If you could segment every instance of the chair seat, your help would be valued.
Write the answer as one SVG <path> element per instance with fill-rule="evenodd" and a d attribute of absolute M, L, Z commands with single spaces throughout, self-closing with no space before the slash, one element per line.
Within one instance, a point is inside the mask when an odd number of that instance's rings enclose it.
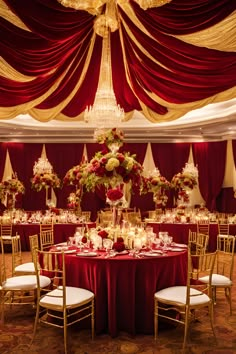
<path fill-rule="evenodd" d="M 73 287 L 66 287 L 66 307 L 75 307 L 81 305 L 90 301 L 93 299 L 94 295 L 91 291 L 85 289 Z M 62 289 L 58 288 L 54 290 L 53 290 L 46 295 L 41 298 L 40 302 L 40 306 L 46 307 L 48 308 L 60 310 L 63 308 Z"/>
<path fill-rule="evenodd" d="M 232 281 L 227 277 L 219 274 L 212 274 L 212 286 L 230 286 L 232 285 Z M 209 278 L 208 276 L 198 279 L 201 281 L 205 283 L 207 283 L 209 282 Z"/>
<path fill-rule="evenodd" d="M 24 263 L 16 267 L 15 266 L 14 272 L 16 273 L 18 272 L 33 273 L 35 272 L 35 267 L 33 262 L 27 262 L 29 263 Z"/>
<path fill-rule="evenodd" d="M 185 305 L 186 303 L 186 295 L 187 287 L 185 286 L 173 286 L 175 287 L 171 287 L 163 289 L 155 293 L 154 297 L 160 301 L 162 300 L 175 303 L 176 305 L 177 301 L 180 305 Z M 190 291 L 190 296 L 192 296 L 190 299 L 190 305 L 197 305 L 206 304 L 210 302 L 210 298 L 207 295 L 200 291 L 193 288 L 191 288 Z"/>
<path fill-rule="evenodd" d="M 2 288 L 2 289 L 6 291 L 9 290 L 32 290 L 36 289 L 37 285 L 37 280 L 36 275 L 23 275 L 21 276 L 17 276 L 9 278 L 3 283 Z M 50 285 L 51 281 L 49 277 L 44 276 L 40 276 L 40 287 L 44 288 Z"/>

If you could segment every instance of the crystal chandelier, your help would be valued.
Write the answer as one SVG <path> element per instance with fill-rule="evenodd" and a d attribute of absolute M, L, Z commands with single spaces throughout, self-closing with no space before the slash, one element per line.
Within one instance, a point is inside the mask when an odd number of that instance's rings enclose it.
<path fill-rule="evenodd" d="M 53 169 L 52 165 L 50 163 L 47 158 L 43 157 L 40 157 L 35 163 L 33 169 L 33 173 L 34 175 L 39 174 L 46 174 L 44 173 L 51 174 L 53 170 Z"/>
<path fill-rule="evenodd" d="M 118 27 L 116 8 L 114 2 L 109 2 L 106 7 L 106 13 L 98 17 L 94 26 L 96 33 L 102 36 L 103 40 L 101 64 L 98 86 L 93 106 L 87 107 L 84 114 L 84 120 L 97 128 L 106 128 L 117 127 L 124 118 L 124 110 L 117 103 L 113 89 L 111 67 L 110 40 L 110 32 L 115 31 Z"/>

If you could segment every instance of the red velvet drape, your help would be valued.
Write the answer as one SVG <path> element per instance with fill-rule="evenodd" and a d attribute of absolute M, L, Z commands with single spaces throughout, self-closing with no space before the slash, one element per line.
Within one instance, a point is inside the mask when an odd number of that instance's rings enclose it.
<path fill-rule="evenodd" d="M 199 170 L 199 188 L 204 200 L 206 201 L 206 207 L 212 211 L 216 209 L 216 199 L 219 194 L 221 190 L 225 172 L 226 154 L 227 141 L 221 141 L 223 142 L 199 143 L 193 143 L 193 152 L 194 160 Z"/>

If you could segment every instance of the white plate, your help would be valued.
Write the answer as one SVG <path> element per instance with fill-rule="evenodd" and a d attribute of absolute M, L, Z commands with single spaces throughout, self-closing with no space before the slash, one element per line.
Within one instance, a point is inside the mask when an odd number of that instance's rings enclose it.
<path fill-rule="evenodd" d="M 59 243 L 55 246 L 59 247 L 57 246 L 67 246 L 67 242 L 61 242 L 63 243 Z"/>
<path fill-rule="evenodd" d="M 97 253 L 95 252 L 80 252 L 75 254 L 77 255 L 75 256 L 86 257 L 93 257 L 97 256 Z"/>
<path fill-rule="evenodd" d="M 64 250 L 64 253 L 68 253 L 66 254 L 73 253 L 74 253 L 78 250 L 74 249 L 70 249 L 72 250 Z"/>
<path fill-rule="evenodd" d="M 156 252 L 144 252 L 140 253 L 141 256 L 152 257 L 156 257 L 162 255 L 163 253 L 162 251 L 158 251 Z"/>
<path fill-rule="evenodd" d="M 189 247 L 185 244 L 177 243 L 174 243 L 173 241 L 172 246 L 179 248 L 182 248 L 180 247 L 185 248 Z"/>
<path fill-rule="evenodd" d="M 124 250 L 120 252 L 116 252 L 117 255 L 124 255 L 130 253 L 126 250 Z"/>
<path fill-rule="evenodd" d="M 168 251 L 179 252 L 184 251 L 184 249 L 182 248 L 177 248 L 171 247 L 173 248 L 168 248 Z"/>

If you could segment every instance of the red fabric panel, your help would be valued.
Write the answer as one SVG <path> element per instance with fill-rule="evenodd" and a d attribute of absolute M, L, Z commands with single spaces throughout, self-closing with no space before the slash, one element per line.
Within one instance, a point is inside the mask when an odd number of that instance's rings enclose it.
<path fill-rule="evenodd" d="M 168 34 L 186 34 L 191 33 L 205 29 L 221 21 L 236 9 L 236 4 L 234 0 L 198 0 L 197 2 L 194 0 L 172 0 L 170 3 L 160 7 L 152 8 L 145 10 L 141 9 L 134 1 L 130 2 L 139 20 L 144 21 L 152 27 L 152 29 L 157 29 Z"/>
<path fill-rule="evenodd" d="M 220 192 L 223 182 L 225 172 L 226 156 L 226 151 L 227 141 L 222 142 L 200 143 L 193 143 L 193 154 L 195 163 L 198 167 L 199 171 L 199 187 L 203 198 L 206 202 L 206 206 L 210 211 L 214 211 L 216 208 L 216 199 Z"/>

